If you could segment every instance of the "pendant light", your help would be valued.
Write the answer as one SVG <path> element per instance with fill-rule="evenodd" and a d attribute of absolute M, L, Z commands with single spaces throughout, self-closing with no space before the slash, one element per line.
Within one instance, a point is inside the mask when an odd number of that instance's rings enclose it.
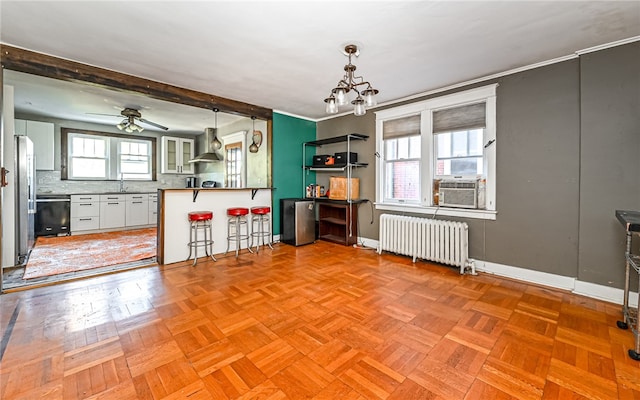
<path fill-rule="evenodd" d="M 252 153 L 257 153 L 261 144 L 262 140 L 262 133 L 260 130 L 256 131 L 255 128 L 255 121 L 256 117 L 252 115 L 251 120 L 252 118 L 252 143 L 249 147 L 249 151 Z"/>
<path fill-rule="evenodd" d="M 213 108 L 214 114 L 214 138 L 211 144 L 213 148 L 213 149 L 217 150 L 221 149 L 222 145 L 222 144 L 217 137 L 217 114 L 219 110 L 218 108 Z"/>

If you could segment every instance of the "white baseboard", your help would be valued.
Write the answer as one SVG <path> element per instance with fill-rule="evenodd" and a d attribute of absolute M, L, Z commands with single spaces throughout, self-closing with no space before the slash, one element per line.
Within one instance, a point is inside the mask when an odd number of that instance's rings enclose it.
<path fill-rule="evenodd" d="M 488 273 L 523 281 L 570 291 L 575 294 L 610 302 L 617 304 L 623 304 L 624 296 L 624 290 L 587 282 L 581 281 L 575 278 L 542 272 L 484 261 L 475 260 L 476 267 L 476 271 Z M 638 293 L 634 292 L 629 292 L 629 305 L 633 307 L 638 307 Z"/>
<path fill-rule="evenodd" d="M 576 294 L 617 304 L 623 304 L 624 296 L 624 290 L 588 282 L 581 281 L 575 278 L 517 267 L 479 260 L 474 260 L 476 271 L 492 274 L 526 282 L 542 285 L 569 291 Z M 372 239 L 360 237 L 358 243 L 365 247 L 378 249 L 379 241 Z M 629 292 L 629 306 L 638 308 L 639 296 L 637 292 Z"/>

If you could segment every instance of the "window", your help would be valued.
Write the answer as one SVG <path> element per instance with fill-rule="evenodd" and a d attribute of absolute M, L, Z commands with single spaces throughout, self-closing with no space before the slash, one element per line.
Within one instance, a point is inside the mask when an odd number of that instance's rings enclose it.
<path fill-rule="evenodd" d="M 135 179 L 151 179 L 151 165 L 150 161 L 151 155 L 150 147 L 151 147 L 149 142 L 137 140 L 138 141 L 122 139 L 119 142 L 118 161 L 121 177 L 128 180 Z"/>
<path fill-rule="evenodd" d="M 108 139 L 104 138 L 96 138 L 72 133 L 69 148 L 70 157 L 69 168 L 69 176 L 80 178 L 98 178 L 105 179 L 108 173 L 108 160 L 107 155 Z"/>
<path fill-rule="evenodd" d="M 66 128 L 62 128 L 62 179 L 95 180 L 116 180 L 120 179 L 135 180 L 155 180 L 155 138 L 115 134 Z"/>
<path fill-rule="evenodd" d="M 225 145 L 225 161 L 226 169 L 225 171 L 226 183 L 225 187 L 237 188 L 242 187 L 242 142 L 230 143 L 232 144 Z"/>
<path fill-rule="evenodd" d="M 421 163 L 420 132 L 420 116 L 412 116 L 383 122 L 384 132 L 384 155 L 385 171 L 384 198 L 385 202 L 400 203 L 412 203 L 416 204 L 420 202 L 420 167 Z"/>
<path fill-rule="evenodd" d="M 466 216 L 474 218 L 495 219 L 495 96 L 496 84 L 398 107 L 376 112 L 376 128 L 377 150 L 380 155 L 377 161 L 376 176 L 377 184 L 376 205 L 377 209 L 422 213 L 437 213 L 441 215 Z M 438 192 L 439 182 L 444 179 L 478 180 L 485 206 L 481 209 L 468 209 L 448 207 L 438 207 Z"/>

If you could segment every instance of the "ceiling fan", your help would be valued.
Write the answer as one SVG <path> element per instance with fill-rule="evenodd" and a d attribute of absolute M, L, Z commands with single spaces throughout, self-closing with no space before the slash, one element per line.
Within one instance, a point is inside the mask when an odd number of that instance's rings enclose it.
<path fill-rule="evenodd" d="M 141 132 L 145 129 L 136 123 L 136 120 L 142 123 L 153 126 L 166 131 L 166 130 L 170 129 L 164 126 L 142 118 L 141 113 L 136 109 L 127 107 L 122 110 L 119 115 L 108 114 L 94 113 L 88 113 L 95 115 L 120 116 L 125 118 L 118 124 L 116 126 L 118 129 L 123 130 L 129 133 L 136 132 L 136 131 Z"/>

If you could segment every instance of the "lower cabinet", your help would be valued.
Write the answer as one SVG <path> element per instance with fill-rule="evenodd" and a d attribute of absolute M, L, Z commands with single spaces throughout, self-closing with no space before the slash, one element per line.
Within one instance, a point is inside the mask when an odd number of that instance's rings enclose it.
<path fill-rule="evenodd" d="M 358 233 L 358 229 L 357 225 L 358 217 L 357 210 L 358 206 L 354 204 L 327 203 L 319 202 L 318 204 L 319 239 L 346 245 L 352 245 L 357 243 Z"/>
<path fill-rule="evenodd" d="M 121 227 L 125 225 L 125 209 L 126 200 L 125 195 L 100 195 L 100 229 L 109 229 Z"/>
<path fill-rule="evenodd" d="M 72 234 L 78 232 L 90 230 L 96 230 L 100 229 L 100 195 L 71 195 L 71 220 L 70 229 Z"/>
<path fill-rule="evenodd" d="M 158 221 L 157 217 L 158 213 L 158 197 L 157 193 L 150 193 L 148 196 L 149 207 L 148 216 L 148 224 L 151 225 L 156 225 Z"/>
<path fill-rule="evenodd" d="M 126 217 L 125 226 L 129 227 L 131 226 L 148 225 L 149 219 L 149 195 L 145 193 L 146 194 L 126 194 Z"/>
<path fill-rule="evenodd" d="M 112 194 L 101 194 L 71 195 L 71 234 L 78 234 L 108 231 L 140 226 L 157 225 L 157 193 L 120 194 L 114 193 Z"/>

